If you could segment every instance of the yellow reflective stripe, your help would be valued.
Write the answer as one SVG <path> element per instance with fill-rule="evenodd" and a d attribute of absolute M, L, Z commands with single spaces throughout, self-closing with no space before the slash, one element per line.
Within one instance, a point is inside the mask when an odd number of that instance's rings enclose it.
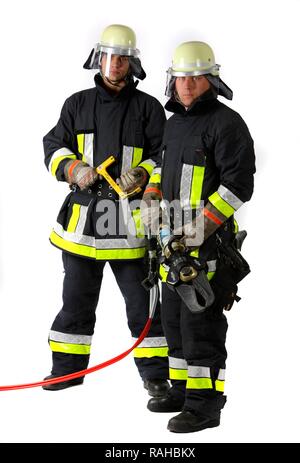
<path fill-rule="evenodd" d="M 84 155 L 84 134 L 77 134 L 77 141 L 78 149 L 79 153 L 82 155 L 82 161 L 85 162 L 86 162 L 86 159 Z"/>
<path fill-rule="evenodd" d="M 157 173 L 153 175 L 152 175 L 149 180 L 149 183 L 156 183 L 160 184 L 161 182 L 161 175 Z"/>
<path fill-rule="evenodd" d="M 69 232 L 74 232 L 76 229 L 77 224 L 79 219 L 80 213 L 80 205 L 78 204 L 73 204 L 72 210 L 72 214 L 68 225 L 67 230 Z"/>
<path fill-rule="evenodd" d="M 189 253 L 191 256 L 195 257 L 199 257 L 199 249 L 200 248 L 196 249 Z M 209 271 L 211 272 L 207 272 L 207 276 L 208 280 L 211 280 L 215 274 L 215 271 Z"/>
<path fill-rule="evenodd" d="M 86 355 L 90 354 L 91 347 L 90 345 L 76 344 L 60 343 L 62 342 L 49 341 L 49 343 L 50 347 L 53 352 L 60 352 L 70 354 L 77 354 Z"/>
<path fill-rule="evenodd" d="M 135 223 L 136 231 L 136 237 L 141 238 L 142 238 L 145 236 L 145 232 L 142 220 L 141 219 L 141 214 L 140 209 L 136 209 L 132 211 L 132 216 Z"/>
<path fill-rule="evenodd" d="M 70 252 L 76 254 L 87 257 L 101 260 L 126 259 L 133 259 L 140 258 L 144 257 L 146 249 L 145 247 L 129 249 L 97 249 L 93 247 L 88 246 L 75 243 L 68 241 L 62 238 L 53 230 L 51 233 L 50 238 L 51 243 L 59 248 Z"/>
<path fill-rule="evenodd" d="M 187 380 L 188 376 L 188 374 L 187 369 L 177 369 L 169 368 L 169 378 L 175 380 Z"/>
<path fill-rule="evenodd" d="M 215 273 L 215 271 L 211 271 L 213 272 L 208 272 L 207 275 L 207 277 L 209 281 L 214 277 Z"/>
<path fill-rule="evenodd" d="M 194 257 L 199 257 L 199 249 L 200 248 L 196 249 L 190 252 L 189 254 Z"/>
<path fill-rule="evenodd" d="M 142 159 L 143 152 L 143 148 L 135 147 L 134 146 L 133 153 L 132 161 L 132 165 L 131 167 L 133 168 L 137 166 L 138 166 Z"/>
<path fill-rule="evenodd" d="M 235 234 L 238 233 L 239 229 L 239 227 L 237 222 L 234 218 L 234 232 Z"/>
<path fill-rule="evenodd" d="M 215 382 L 215 387 L 216 391 L 223 392 L 224 392 L 225 381 L 217 380 Z"/>
<path fill-rule="evenodd" d="M 51 169 L 51 173 L 54 177 L 56 174 L 56 172 L 61 161 L 68 158 L 71 159 L 77 159 L 76 154 L 72 155 L 61 156 L 57 158 L 52 162 Z"/>
<path fill-rule="evenodd" d="M 190 204 L 192 208 L 200 207 L 200 203 L 202 191 L 204 177 L 205 167 L 201 166 L 193 166 L 193 172 L 191 188 L 190 200 Z"/>
<path fill-rule="evenodd" d="M 150 177 L 154 168 L 154 165 L 150 164 L 149 164 L 145 161 L 140 164 L 139 163 L 139 167 L 143 167 L 148 173 Z"/>
<path fill-rule="evenodd" d="M 164 265 L 160 265 L 159 272 L 160 277 L 162 282 L 166 282 L 166 280 L 168 273 L 163 266 Z"/>
<path fill-rule="evenodd" d="M 186 387 L 188 389 L 211 389 L 213 388 L 212 384 L 212 380 L 209 378 L 194 378 L 188 377 Z"/>
<path fill-rule="evenodd" d="M 227 202 L 222 199 L 218 192 L 214 192 L 209 198 L 209 200 L 213 205 L 217 209 L 225 216 L 228 218 L 229 217 L 233 215 L 235 211 L 236 210 L 227 203 Z"/>
<path fill-rule="evenodd" d="M 147 348 L 135 348 L 133 352 L 135 358 L 143 358 L 148 357 L 146 358 L 159 357 L 167 357 L 168 355 L 168 347 L 157 347 L 149 348 L 151 347 Z"/>

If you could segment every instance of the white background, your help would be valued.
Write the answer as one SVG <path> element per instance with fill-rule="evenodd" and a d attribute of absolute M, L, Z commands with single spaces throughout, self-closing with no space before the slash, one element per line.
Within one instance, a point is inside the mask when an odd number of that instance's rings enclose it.
<path fill-rule="evenodd" d="M 43 165 L 42 136 L 56 124 L 63 101 L 76 91 L 93 86 L 93 73 L 81 68 L 103 28 L 112 23 L 128 24 L 136 31 L 143 64 L 149 76 L 138 87 L 154 95 L 164 104 L 165 72 L 170 63 L 173 49 L 184 40 L 204 40 L 213 47 L 225 81 L 234 91 L 234 100 L 228 104 L 238 111 L 245 120 L 255 141 L 258 169 L 253 199 L 237 214 L 241 227 L 249 230 L 243 253 L 251 265 L 252 273 L 240 286 L 241 302 L 229 313 L 228 352 L 226 392 L 229 399 L 219 428 L 187 435 L 176 435 L 165 430 L 170 414 L 152 414 L 145 408 L 148 398 L 131 358 L 88 376 L 83 386 L 55 393 L 36 389 L 0 393 L 1 425 L 0 442 L 168 442 L 172 443 L 215 442 L 299 442 L 299 283 L 298 193 L 299 189 L 299 1 L 204 1 L 200 0 L 149 2 L 131 0 L 108 2 L 90 0 L 10 1 L 1 5 L 0 44 L 1 48 L 0 97 L 1 118 L 0 223 L 0 385 L 37 381 L 50 372 L 51 358 L 47 343 L 48 329 L 61 306 L 62 268 L 60 252 L 49 244 L 48 236 L 68 188 L 51 177 Z M 107 267 L 102 290 L 90 366 L 99 363 L 129 348 L 131 341 L 125 316 L 124 304 L 111 272 Z"/>

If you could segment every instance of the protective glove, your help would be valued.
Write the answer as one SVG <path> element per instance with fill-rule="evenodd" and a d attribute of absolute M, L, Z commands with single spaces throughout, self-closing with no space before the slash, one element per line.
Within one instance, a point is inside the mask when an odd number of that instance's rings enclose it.
<path fill-rule="evenodd" d="M 174 235 L 181 236 L 180 240 L 186 247 L 193 248 L 197 248 L 201 246 L 208 237 L 214 233 L 227 218 L 217 209 L 209 202 L 208 202 L 199 215 L 195 217 L 192 221 L 180 228 L 174 231 Z"/>
<path fill-rule="evenodd" d="M 141 219 L 143 223 L 147 229 L 151 229 L 151 235 L 158 235 L 159 219 L 160 221 L 161 212 L 159 204 L 162 198 L 162 196 L 160 188 L 160 184 L 156 183 L 149 183 L 146 187 L 141 203 Z"/>
<path fill-rule="evenodd" d="M 75 161 L 70 161 L 65 165 L 64 169 L 64 173 L 66 180 L 70 185 L 75 184 L 79 186 L 80 190 L 84 190 L 89 186 L 93 185 L 98 178 L 99 177 L 95 169 L 91 167 L 87 164 L 81 161 L 77 160 Z"/>
<path fill-rule="evenodd" d="M 129 169 L 126 173 L 122 174 L 120 178 L 116 180 L 120 187 L 124 192 L 129 193 L 136 189 L 136 188 L 140 187 L 142 188 L 146 183 L 148 178 L 148 174 L 146 170 L 142 167 L 135 167 L 137 168 Z"/>

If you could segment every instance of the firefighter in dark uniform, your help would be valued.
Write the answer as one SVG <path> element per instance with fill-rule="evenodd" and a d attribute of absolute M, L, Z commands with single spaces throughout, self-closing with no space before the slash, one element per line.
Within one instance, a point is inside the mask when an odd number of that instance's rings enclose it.
<path fill-rule="evenodd" d="M 220 412 L 226 401 L 224 390 L 226 351 L 225 346 L 227 323 L 223 308 L 230 308 L 236 296 L 236 291 L 224 291 L 216 281 L 223 282 L 224 274 L 218 273 L 218 253 L 217 238 L 228 244 L 234 238 L 237 225 L 232 215 L 245 202 L 250 200 L 253 190 L 253 175 L 255 171 L 255 159 L 252 139 L 245 123 L 240 115 L 218 100 L 218 94 L 232 100 L 232 92 L 219 77 L 219 65 L 215 64 L 214 54 L 210 46 L 202 42 L 185 42 L 175 50 L 172 66 L 168 71 L 167 94 L 170 98 L 165 107 L 169 111 L 174 113 L 166 124 L 163 142 L 163 156 L 161 178 L 162 203 L 180 202 L 182 216 L 188 218 L 181 227 L 174 225 L 174 212 L 170 217 L 171 227 L 163 222 L 160 233 L 160 241 L 164 252 L 175 237 L 206 267 L 207 276 L 215 293 L 215 302 L 202 313 L 192 313 L 177 292 L 172 291 L 166 283 L 162 283 L 162 321 L 169 348 L 169 371 L 172 387 L 164 398 L 151 398 L 147 407 L 153 412 L 182 412 L 169 421 L 168 429 L 173 432 L 192 432 L 220 425 Z M 149 200 L 160 199 L 159 183 L 151 185 L 151 192 L 145 192 L 144 199 L 150 208 Z M 164 282 L 168 269 L 167 265 L 161 269 Z M 145 211 L 142 218 L 148 227 L 149 216 Z"/>
<path fill-rule="evenodd" d="M 95 319 L 104 266 L 108 261 L 125 301 L 129 327 L 134 339 L 138 338 L 148 318 L 149 296 L 141 284 L 147 273 L 144 267 L 145 238 L 139 210 L 134 200 L 140 198 L 142 193 L 122 200 L 103 177 L 99 176 L 95 168 L 112 155 L 117 159 L 108 169 L 109 174 L 118 182 L 123 191 L 130 193 L 138 188 L 143 189 L 149 178 L 156 175 L 155 169 L 159 154 L 165 120 L 164 110 L 155 98 L 137 89 L 137 79 L 145 79 L 145 74 L 140 62 L 134 30 L 122 25 L 110 25 L 103 31 L 100 42 L 94 47 L 84 67 L 101 71 L 95 77 L 95 87 L 75 94 L 67 99 L 62 109 L 58 124 L 44 137 L 45 163 L 50 173 L 59 181 L 67 181 L 72 188 L 63 204 L 50 237 L 51 243 L 63 251 L 63 262 L 65 274 L 63 289 L 63 307 L 54 320 L 50 331 L 49 342 L 53 355 L 53 364 L 50 378 L 86 369 L 88 365 Z M 168 390 L 168 366 L 166 341 L 162 331 L 159 307 L 148 335 L 134 351 L 135 362 L 149 394 L 153 396 L 163 396 Z M 49 390 L 56 390 L 80 384 L 84 378 L 79 378 L 43 387 Z"/>

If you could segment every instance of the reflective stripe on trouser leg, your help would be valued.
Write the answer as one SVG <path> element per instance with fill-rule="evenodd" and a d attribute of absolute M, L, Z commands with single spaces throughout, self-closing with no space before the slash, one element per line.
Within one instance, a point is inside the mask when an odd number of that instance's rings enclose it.
<path fill-rule="evenodd" d="M 182 340 L 180 327 L 181 307 L 181 299 L 177 294 L 169 289 L 164 282 L 162 285 L 162 322 L 165 335 L 167 340 L 169 351 L 169 375 L 172 386 L 169 392 L 170 395 L 176 399 L 184 401 L 186 388 L 187 370 L 187 364 L 183 357 L 184 357 L 182 349 Z"/>
<path fill-rule="evenodd" d="M 49 343 L 50 347 L 53 352 L 59 352 L 69 354 L 80 354 L 85 355 L 90 354 L 92 336 L 83 335 L 69 334 L 51 330 L 49 334 Z"/>
<path fill-rule="evenodd" d="M 160 357 L 167 357 L 168 353 L 168 349 L 166 339 L 165 337 L 146 337 L 133 352 L 135 358 L 145 358 L 143 357 L 149 358 L 157 356 Z M 135 341 L 138 339 L 134 338 L 133 340 Z"/>
<path fill-rule="evenodd" d="M 220 368 L 219 371 L 219 373 L 217 378 L 215 381 L 215 390 L 219 392 L 224 392 L 225 380 L 225 369 Z"/>
<path fill-rule="evenodd" d="M 142 259 L 138 259 L 131 261 L 110 261 L 110 265 L 112 269 L 126 304 L 126 308 L 128 323 L 132 336 L 136 340 L 140 335 L 149 317 L 149 293 L 143 287 L 141 283 L 147 276 L 146 269 Z M 167 345 L 162 328 L 160 318 L 160 304 L 158 303 L 147 338 L 134 350 L 134 359 L 140 374 L 143 379 L 168 379 L 168 370 Z"/>
<path fill-rule="evenodd" d="M 201 366 L 193 366 L 189 365 L 188 368 L 188 375 L 186 388 L 189 389 L 213 389 L 213 385 L 210 373 L 210 368 Z"/>
<path fill-rule="evenodd" d="M 172 380 L 187 380 L 188 374 L 188 369 L 187 371 L 188 366 L 186 361 L 185 360 L 181 358 L 169 357 L 169 378 Z"/>
<path fill-rule="evenodd" d="M 184 389 L 185 399 L 185 407 L 196 410 L 200 410 L 205 401 L 219 397 L 222 393 L 221 388 L 224 384 L 222 376 L 219 376 L 219 370 L 225 368 L 226 354 L 225 343 L 227 327 L 227 322 L 221 307 L 216 304 L 203 314 L 194 314 L 186 307 L 178 295 L 169 289 L 165 283 L 162 283 L 162 320 L 165 333 L 169 348 L 169 356 L 173 358 L 184 358 L 189 366 L 187 381 L 176 379 L 172 380 L 172 388 L 170 393 L 178 397 L 182 390 L 182 384 L 187 385 Z"/>
<path fill-rule="evenodd" d="M 105 262 L 95 262 L 65 253 L 63 253 L 63 261 L 65 272 L 63 288 L 63 307 L 57 315 L 52 325 L 49 338 L 50 346 L 53 352 L 52 355 L 53 363 L 52 374 L 57 375 L 62 375 L 84 369 L 88 367 L 90 349 L 95 321 L 95 312 L 98 302 L 99 294 Z"/>
<path fill-rule="evenodd" d="M 225 373 L 225 369 L 216 367 L 210 367 L 190 365 L 188 367 L 188 376 L 185 399 L 185 407 L 188 409 L 194 410 L 207 416 L 218 418 L 220 411 L 224 405 L 224 401 L 226 401 L 226 397 L 223 398 Z"/>

